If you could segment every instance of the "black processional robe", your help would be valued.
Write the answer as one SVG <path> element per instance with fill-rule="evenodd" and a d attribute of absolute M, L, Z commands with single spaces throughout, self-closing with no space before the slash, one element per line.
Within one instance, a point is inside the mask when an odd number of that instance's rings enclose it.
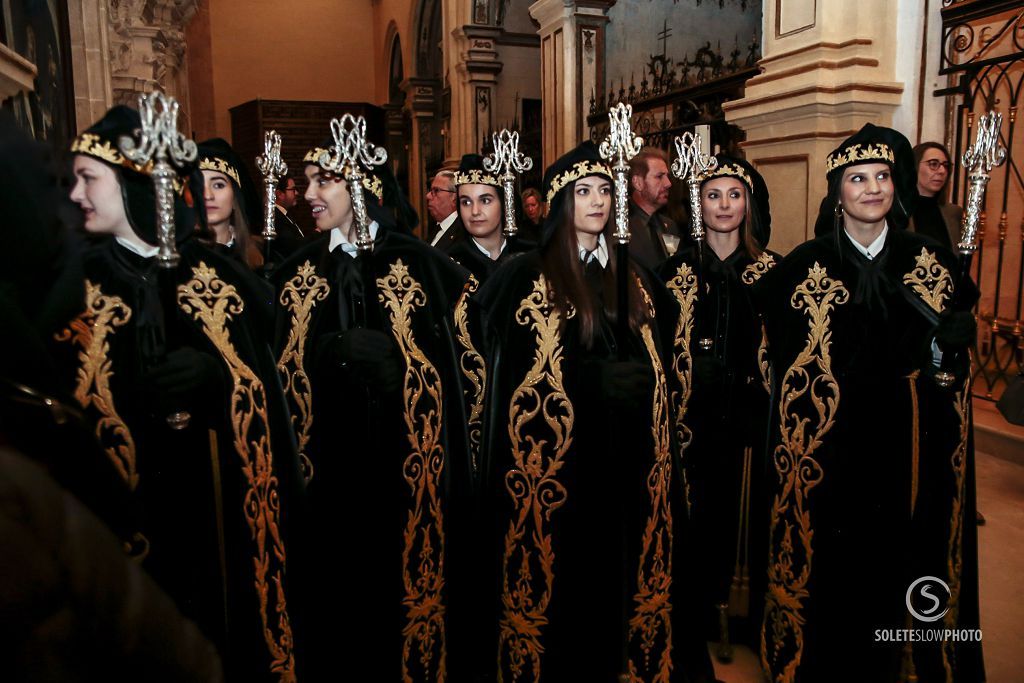
<path fill-rule="evenodd" d="M 919 680 L 980 681 L 980 644 L 951 642 L 940 644 L 889 642 L 876 637 L 877 630 L 934 627 L 977 628 L 977 557 L 971 458 L 969 382 L 965 366 L 954 387 L 945 390 L 935 383 L 932 338 L 937 314 L 949 307 L 955 265 L 951 255 L 926 238 L 890 227 L 883 250 L 871 261 L 858 252 L 845 232 L 826 235 L 798 247 L 754 287 L 766 327 L 775 386 L 769 471 L 769 544 L 767 593 L 761 638 L 762 664 L 771 681 L 900 681 L 916 669 Z M 920 576 L 938 576 L 950 586 L 949 610 L 938 624 L 914 620 L 908 612 L 906 598 L 909 585 Z"/>
<path fill-rule="evenodd" d="M 471 475 L 460 379 L 455 309 L 469 283 L 469 274 L 431 246 L 387 227 L 379 227 L 371 254 L 354 258 L 324 238 L 301 248 L 275 272 L 280 309 L 278 361 L 304 466 L 313 519 L 310 529 L 319 554 L 313 588 L 314 679 L 443 681 L 463 679 L 468 656 L 459 650 L 460 587 L 468 585 L 455 558 L 467 556 L 455 525 L 465 516 L 459 505 L 469 497 Z M 402 385 L 392 392 L 362 382 L 336 353 L 343 334 L 357 327 L 382 332 L 392 339 L 402 367 Z"/>
<path fill-rule="evenodd" d="M 96 436 L 134 495 L 141 513 L 140 532 L 128 550 L 186 614 L 219 647 L 229 680 L 290 681 L 296 677 L 298 580 L 290 567 L 293 521 L 300 515 L 301 479 L 284 401 L 267 338 L 266 303 L 244 268 L 193 240 L 180 246 L 181 263 L 172 271 L 161 272 L 154 258 L 143 258 L 107 237 L 91 248 L 84 257 L 85 310 L 56 338 L 56 350 L 67 386 L 95 426 Z M 214 358 L 220 374 L 198 390 L 171 399 L 157 391 L 145 377 L 167 354 L 187 345 Z M 186 413 L 191 417 L 185 427 L 173 430 L 167 418 L 171 413 Z"/>
<path fill-rule="evenodd" d="M 481 622 L 490 625 L 477 631 L 486 680 L 614 682 L 626 673 L 635 681 L 693 681 L 713 679 L 705 645 L 692 635 L 686 585 L 676 580 L 686 524 L 684 493 L 672 428 L 669 396 L 676 390 L 670 366 L 671 332 L 664 336 L 657 323 L 649 323 L 626 341 L 629 360 L 649 367 L 649 387 L 642 395 L 612 400 L 601 384 L 602 366 L 618 357 L 612 322 L 602 315 L 593 349 L 583 348 L 574 311 L 562 311 L 550 301 L 538 251 L 514 259 L 491 278 L 476 300 L 484 323 L 487 366 L 484 436 L 479 472 L 482 530 L 491 551 L 479 573 L 486 577 L 481 588 Z M 642 285 L 644 301 L 656 321 L 678 317 L 672 299 L 650 278 Z"/>
<path fill-rule="evenodd" d="M 764 500 L 766 430 L 769 414 L 770 392 L 767 346 L 760 318 L 755 309 L 750 288 L 779 261 L 777 256 L 767 251 L 755 259 L 740 248 L 723 260 L 707 245 L 703 250 L 701 294 L 696 291 L 697 249 L 690 247 L 676 254 L 662 266 L 659 273 L 680 306 L 675 367 L 694 369 L 692 383 L 674 406 L 675 427 L 683 445 L 682 459 L 687 481 L 695 552 L 703 559 L 692 567 L 693 581 L 700 587 L 702 632 L 714 641 L 720 635 L 719 604 L 736 623 L 736 639 L 754 645 L 759 635 L 766 555 L 767 504 Z M 711 349 L 700 349 L 699 339 L 711 339 Z"/>
<path fill-rule="evenodd" d="M 536 246 L 532 243 L 524 241 L 516 237 L 508 238 L 505 247 L 497 259 L 492 259 L 481 251 L 471 237 L 467 236 L 467 238 L 455 243 L 446 253 L 454 260 L 472 273 L 479 283 L 483 284 L 500 266 L 521 254 L 531 250 Z"/>

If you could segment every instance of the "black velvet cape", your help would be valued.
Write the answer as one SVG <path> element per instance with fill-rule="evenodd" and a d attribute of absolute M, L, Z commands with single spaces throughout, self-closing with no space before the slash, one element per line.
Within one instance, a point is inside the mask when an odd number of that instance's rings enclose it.
<path fill-rule="evenodd" d="M 980 680 L 980 644 L 887 642 L 876 640 L 876 630 L 936 626 L 911 619 L 905 601 L 911 581 L 926 575 L 943 578 L 952 590 L 951 608 L 940 623 L 949 628 L 977 628 L 977 564 L 970 435 L 970 394 L 965 365 L 953 389 L 944 389 L 935 384 L 931 342 L 937 313 L 948 308 L 955 267 L 952 256 L 927 238 L 890 227 L 883 250 L 869 263 L 841 230 L 798 246 L 754 287 L 765 322 L 775 383 L 769 485 L 770 508 L 768 585 L 761 646 L 762 665 L 772 679 L 790 681 L 897 681 L 913 665 L 921 680 L 943 680 L 947 664 L 958 682 Z"/>

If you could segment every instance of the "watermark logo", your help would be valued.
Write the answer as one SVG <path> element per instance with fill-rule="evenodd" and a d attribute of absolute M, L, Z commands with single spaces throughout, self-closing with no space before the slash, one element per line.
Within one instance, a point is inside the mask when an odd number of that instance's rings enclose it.
<path fill-rule="evenodd" d="M 951 593 L 949 587 L 942 579 L 932 576 L 924 576 L 917 579 L 910 584 L 906 593 L 906 606 L 911 615 L 917 620 L 928 623 L 937 621 L 943 618 L 949 610 L 949 604 Z"/>

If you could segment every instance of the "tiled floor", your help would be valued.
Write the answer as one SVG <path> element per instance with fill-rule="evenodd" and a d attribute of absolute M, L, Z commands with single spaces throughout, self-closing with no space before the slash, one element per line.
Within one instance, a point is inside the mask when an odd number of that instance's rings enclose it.
<path fill-rule="evenodd" d="M 978 453 L 976 467 L 979 508 L 986 518 L 987 524 L 979 529 L 981 614 L 986 671 L 989 683 L 1015 683 L 1024 679 L 1024 546 L 1024 466 L 989 454 Z M 733 663 L 726 665 L 715 663 L 717 677 L 726 683 L 764 683 L 756 655 L 747 648 L 737 647 Z"/>

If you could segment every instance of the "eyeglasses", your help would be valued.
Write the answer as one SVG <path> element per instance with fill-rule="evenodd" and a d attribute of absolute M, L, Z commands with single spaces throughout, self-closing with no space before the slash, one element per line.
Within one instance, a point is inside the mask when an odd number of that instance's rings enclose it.
<path fill-rule="evenodd" d="M 936 159 L 932 159 L 924 162 L 928 167 L 931 171 L 937 171 L 940 167 L 944 168 L 948 173 L 953 165 L 948 161 L 940 161 Z"/>
<path fill-rule="evenodd" d="M 429 186 L 427 188 L 427 195 L 437 194 L 442 192 L 455 194 L 457 190 L 450 190 L 442 188 L 436 188 Z"/>

